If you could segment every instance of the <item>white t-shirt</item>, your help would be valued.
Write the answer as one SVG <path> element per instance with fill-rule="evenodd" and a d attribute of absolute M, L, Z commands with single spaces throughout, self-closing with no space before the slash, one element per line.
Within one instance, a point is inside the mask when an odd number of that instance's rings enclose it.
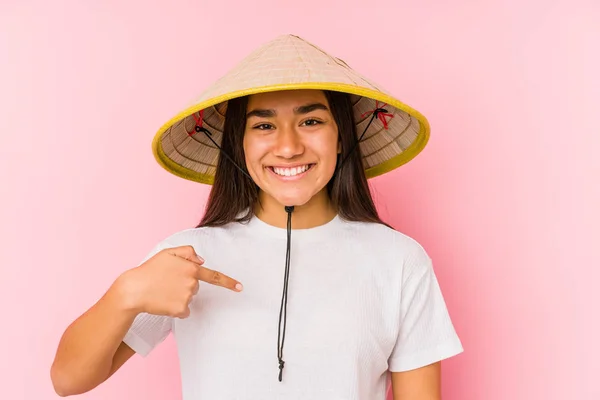
<path fill-rule="evenodd" d="M 292 230 L 290 275 L 288 288 L 287 323 L 283 357 L 285 364 L 282 383 L 278 379 L 278 332 L 286 253 L 287 229 L 271 226 L 255 217 L 248 224 L 232 223 L 224 227 L 196 228 L 181 231 L 161 242 L 146 258 L 165 248 L 191 244 L 205 261 L 205 266 L 233 277 L 245 286 L 240 293 L 201 282 L 201 289 L 190 305 L 191 315 L 185 319 L 139 314 L 123 341 L 144 357 L 172 332 L 176 341 L 181 369 L 183 400 L 216 399 L 271 399 L 384 400 L 389 382 L 387 372 L 411 370 L 461 353 L 463 349 L 450 318 L 429 257 L 416 241 L 381 224 L 349 222 L 337 217 L 325 225 L 309 229 Z"/>

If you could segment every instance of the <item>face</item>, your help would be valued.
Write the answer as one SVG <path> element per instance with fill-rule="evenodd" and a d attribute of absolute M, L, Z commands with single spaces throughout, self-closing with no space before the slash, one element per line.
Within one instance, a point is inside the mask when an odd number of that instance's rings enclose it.
<path fill-rule="evenodd" d="M 263 193 L 283 206 L 288 205 L 299 206 L 307 204 L 315 195 L 323 192 L 334 172 L 339 149 L 338 130 L 325 95 L 321 90 L 293 90 L 259 94 L 250 96 L 247 109 L 247 119 L 243 143 L 248 171 Z"/>

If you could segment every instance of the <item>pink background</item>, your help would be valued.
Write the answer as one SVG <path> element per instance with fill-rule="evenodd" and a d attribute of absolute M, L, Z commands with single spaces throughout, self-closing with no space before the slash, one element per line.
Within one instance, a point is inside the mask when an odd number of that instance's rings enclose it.
<path fill-rule="evenodd" d="M 362 2 L 310 0 L 295 2 L 257 0 L 244 2 L 194 1 L 149 2 L 81 1 L 30 2 L 4 0 L 0 7 L 0 173 L 2 189 L 0 213 L 1 330 L 0 399 L 55 399 L 48 373 L 60 335 L 70 322 L 94 303 L 119 273 L 136 265 L 156 242 L 172 232 L 195 225 L 201 215 L 209 188 L 168 175 L 153 161 L 149 143 L 158 127 L 255 46 L 282 33 L 295 33 L 322 46 L 383 85 L 430 118 L 432 138 L 426 150 L 409 165 L 372 181 L 378 207 L 390 223 L 420 241 L 432 256 L 453 320 L 465 347 L 465 353 L 444 363 L 443 399 L 477 400 L 598 399 L 599 313 L 600 139 L 599 121 L 600 5 L 597 1 L 426 1 Z M 119 373 L 82 399 L 180 399 L 179 372 L 172 337 L 146 359 L 134 357 Z"/>

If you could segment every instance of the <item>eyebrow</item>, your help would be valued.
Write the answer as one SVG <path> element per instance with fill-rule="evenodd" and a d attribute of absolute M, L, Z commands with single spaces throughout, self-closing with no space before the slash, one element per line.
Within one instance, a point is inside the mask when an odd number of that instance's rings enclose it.
<path fill-rule="evenodd" d="M 303 105 L 295 108 L 294 113 L 298 115 L 301 114 L 306 114 L 316 110 L 322 110 L 327 111 L 329 110 L 327 106 L 321 103 L 310 103 L 312 104 Z M 246 114 L 246 118 L 249 118 L 253 116 L 263 118 L 268 118 L 275 117 L 277 114 L 275 110 L 271 109 L 254 109 Z"/>

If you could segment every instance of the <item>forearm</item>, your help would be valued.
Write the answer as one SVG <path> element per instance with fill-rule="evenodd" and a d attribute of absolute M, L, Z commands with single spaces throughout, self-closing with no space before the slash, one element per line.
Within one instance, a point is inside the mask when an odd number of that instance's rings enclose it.
<path fill-rule="evenodd" d="M 57 393 L 67 395 L 83 393 L 92 389 L 104 381 L 110 374 L 114 356 L 127 331 L 131 326 L 137 313 L 125 303 L 118 279 L 99 301 L 95 304 L 68 327 L 60 340 L 54 362 L 51 369 L 51 377 Z"/>

